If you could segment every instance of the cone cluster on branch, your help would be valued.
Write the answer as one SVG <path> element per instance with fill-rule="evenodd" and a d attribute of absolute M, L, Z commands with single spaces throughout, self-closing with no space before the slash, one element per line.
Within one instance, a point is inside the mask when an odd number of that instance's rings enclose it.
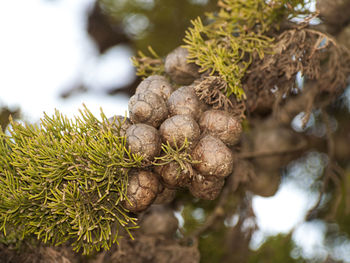
<path fill-rule="evenodd" d="M 274 195 L 280 184 L 282 167 L 306 150 L 305 138 L 293 132 L 289 124 L 298 113 L 304 112 L 303 125 L 307 124 L 310 116 L 320 110 L 321 122 L 326 128 L 326 135 L 330 168 L 339 151 L 338 140 L 333 143 L 327 107 L 345 90 L 350 72 L 350 52 L 338 43 L 349 46 L 349 16 L 329 16 L 349 5 L 349 0 L 344 0 L 342 4 L 332 4 L 328 1 L 319 1 L 320 15 L 339 36 L 339 42 L 308 24 L 317 15 L 308 10 L 306 1 L 271 1 L 241 0 L 219 0 L 219 12 L 207 14 L 207 26 L 199 19 L 193 20 L 184 40 L 185 48 L 179 47 L 169 54 L 164 61 L 150 48 L 153 59 L 143 55 L 133 60 L 138 76 L 149 76 L 139 84 L 129 103 L 129 117 L 115 116 L 109 119 L 101 112 L 102 121 L 98 120 L 86 108 L 81 117 L 72 122 L 57 111 L 54 117 L 45 116 L 39 125 L 22 125 L 11 122 L 10 136 L 0 129 L 0 239 L 8 234 L 7 239 L 34 238 L 57 245 L 69 241 L 77 252 L 82 249 L 85 254 L 109 248 L 118 240 L 119 232 L 131 234 L 139 219 L 143 233 L 134 244 L 125 238 L 115 258 L 133 262 L 135 257 L 140 262 L 184 262 L 183 257 L 199 262 L 199 254 L 195 247 L 182 246 L 173 238 L 178 226 L 170 206 L 161 206 L 168 211 L 157 210 L 152 204 L 170 204 L 179 188 L 187 189 L 197 199 L 214 200 L 223 192 L 213 214 L 207 217 L 204 227 L 194 233 L 198 236 L 210 228 L 210 224 L 221 216 L 223 208 L 232 200 L 227 196 L 239 188 L 265 197 Z M 250 214 L 240 207 L 248 207 L 243 199 L 237 201 L 241 222 Z M 300 24 L 294 24 L 291 19 L 306 17 Z M 296 85 L 297 76 L 302 76 L 305 83 Z M 247 117 L 242 135 L 244 113 Z M 160 261 L 160 257 L 174 260 Z M 233 215 L 226 214 L 226 220 Z M 345 160 L 347 151 L 343 149 Z M 328 180 L 329 174 L 323 175 Z"/>
<path fill-rule="evenodd" d="M 242 130 L 241 119 L 231 114 L 226 109 L 219 109 L 208 104 L 197 95 L 195 87 L 197 79 L 201 77 L 195 64 L 187 62 L 187 52 L 186 48 L 178 47 L 165 58 L 165 66 L 166 76 L 154 75 L 148 77 L 139 84 L 134 95 L 129 99 L 129 117 L 125 122 L 129 125 L 125 133 L 128 146 L 132 154 L 141 154 L 144 158 L 144 168 L 136 170 L 130 174 L 127 196 L 128 200 L 124 202 L 126 208 L 133 212 L 138 212 L 144 210 L 154 202 L 169 202 L 174 196 L 177 188 L 187 187 L 195 198 L 213 200 L 219 195 L 224 183 L 225 178 L 233 172 L 235 155 L 231 147 L 239 142 Z"/>

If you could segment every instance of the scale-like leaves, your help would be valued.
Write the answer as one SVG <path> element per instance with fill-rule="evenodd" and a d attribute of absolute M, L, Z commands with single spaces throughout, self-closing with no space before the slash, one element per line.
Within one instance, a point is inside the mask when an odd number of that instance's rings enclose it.
<path fill-rule="evenodd" d="M 0 214 L 0 228 L 7 234 L 6 230 L 16 231 L 19 238 L 34 236 L 45 242 L 50 242 L 57 245 L 70 240 L 76 251 L 82 248 L 84 253 L 89 253 L 93 250 L 107 249 L 116 241 L 121 227 L 127 232 L 131 229 L 136 227 L 136 218 L 130 216 L 120 203 L 125 199 L 129 168 L 140 167 L 142 157 L 130 153 L 126 147 L 125 137 L 120 136 L 120 123 L 110 123 L 101 110 L 102 122 L 96 118 L 85 108 L 81 113 L 81 117 L 70 120 L 57 111 L 53 117 L 45 116 L 38 125 L 21 124 L 12 121 L 8 136 L 1 130 L 0 135 Z"/>

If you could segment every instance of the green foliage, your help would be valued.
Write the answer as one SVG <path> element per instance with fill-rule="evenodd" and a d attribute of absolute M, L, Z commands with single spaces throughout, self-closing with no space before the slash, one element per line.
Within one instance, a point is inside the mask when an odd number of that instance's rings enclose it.
<path fill-rule="evenodd" d="M 187 193 L 180 193 L 177 197 L 178 201 L 184 204 L 181 214 L 184 220 L 184 224 L 182 230 L 185 236 L 198 237 L 198 246 L 201 256 L 201 263 L 220 262 L 244 262 L 242 261 L 225 261 L 223 257 L 229 255 L 230 259 L 236 258 L 233 254 L 232 249 L 236 249 L 238 245 L 233 248 L 228 245 L 228 238 L 234 229 L 234 228 L 223 222 L 230 222 L 235 214 L 238 205 L 241 201 L 241 196 L 232 193 L 225 197 L 225 203 L 223 204 L 221 200 L 221 197 L 212 201 L 197 199 Z M 220 213 L 225 211 L 223 215 L 216 218 L 214 222 L 210 220 L 214 213 Z M 199 236 L 197 231 L 205 226 L 205 231 L 200 231 Z M 219 203 L 223 206 L 218 210 L 217 210 Z M 208 226 L 208 222 L 212 222 L 209 227 Z M 245 240 L 240 240 L 241 244 Z"/>
<path fill-rule="evenodd" d="M 186 47 L 189 52 L 189 61 L 195 63 L 201 67 L 199 71 L 209 71 L 211 75 L 218 75 L 228 83 L 229 88 L 226 94 L 227 98 L 233 93 L 239 100 L 245 98 L 245 94 L 241 86 L 241 80 L 252 61 L 252 53 L 255 51 L 259 53 L 261 60 L 263 57 L 263 50 L 271 49 L 272 38 L 257 34 L 253 32 L 249 32 L 235 33 L 240 35 L 234 36 L 234 30 L 230 31 L 224 26 L 214 23 L 209 26 L 204 26 L 200 18 L 192 21 L 194 27 L 187 31 L 185 42 L 187 43 Z"/>
<path fill-rule="evenodd" d="M 207 71 L 212 75 L 220 76 L 227 84 L 228 88 L 225 95 L 228 97 L 234 94 L 238 100 L 246 99 L 246 95 L 242 87 L 242 80 L 246 73 L 254 58 L 264 59 L 264 54 L 272 52 L 274 44 L 272 29 L 278 29 L 281 22 L 285 19 L 292 19 L 299 16 L 311 13 L 307 8 L 311 1 L 309 0 L 294 0 L 290 1 L 284 0 L 273 1 L 259 0 L 218 0 L 218 6 L 220 7 L 219 11 L 205 14 L 208 22 L 205 26 L 200 17 L 196 19 L 192 20 L 192 27 L 188 28 L 184 39 L 185 45 L 189 52 L 188 60 L 200 66 L 200 71 L 203 72 Z M 151 48 L 150 51 L 153 57 L 148 57 L 143 53 L 139 51 L 138 57 L 133 58 L 134 65 L 137 69 L 137 74 L 143 76 L 148 76 L 154 74 L 164 74 L 164 68 L 163 63 Z"/>
<path fill-rule="evenodd" d="M 149 45 L 148 49 L 152 57 L 150 57 L 146 56 L 143 52 L 139 51 L 138 52 L 138 56 L 135 56 L 131 58 L 134 66 L 137 70 L 136 75 L 144 77 L 147 77 L 153 75 L 164 75 L 164 64 L 162 60 L 154 50 Z"/>
<path fill-rule="evenodd" d="M 282 0 L 276 1 L 254 0 L 219 0 L 218 3 L 220 10 L 216 13 L 207 13 L 207 19 L 211 22 L 207 25 L 203 24 L 202 20 L 198 18 L 192 21 L 193 27 L 188 29 L 184 40 L 189 53 L 189 61 L 197 64 L 202 72 L 207 71 L 212 75 L 218 75 L 228 83 L 229 88 L 225 95 L 228 97 L 233 93 L 238 100 L 245 99 L 245 94 L 241 82 L 255 55 L 262 59 L 265 53 L 272 51 L 273 43 L 273 38 L 268 35 L 268 31 L 274 26 L 278 26 L 282 19 L 286 18 L 290 19 L 297 16 L 308 12 L 305 7 L 308 1 L 297 0 L 291 1 Z"/>
<path fill-rule="evenodd" d="M 329 206 L 324 207 L 323 213 L 325 213 L 324 217 L 330 221 L 336 220 L 338 226 L 336 230 L 337 232 L 335 235 L 332 231 L 328 231 L 331 233 L 327 233 L 327 237 L 330 243 L 334 242 L 334 237 L 336 237 L 341 233 L 349 237 L 350 235 L 350 195 L 349 197 L 350 189 L 350 166 L 344 172 L 343 182 L 338 189 L 333 189 L 332 193 L 332 197 L 329 201 Z"/>
<path fill-rule="evenodd" d="M 306 15 L 310 14 L 308 7 L 312 1 L 310 0 L 279 0 L 275 1 L 259 0 L 219 0 L 217 5 L 221 8 L 217 16 L 212 13 L 206 15 L 211 19 L 216 19 L 222 22 L 226 22 L 232 24 L 227 28 L 232 30 L 231 33 L 240 33 L 244 31 L 253 31 L 259 33 L 264 33 L 268 31 L 273 27 L 279 27 L 279 23 L 284 19 L 291 19 L 302 15 Z"/>
<path fill-rule="evenodd" d="M 202 161 L 194 160 L 193 160 L 191 155 L 190 153 L 189 144 L 187 139 L 186 137 L 183 144 L 180 148 L 177 144 L 175 140 L 174 139 L 174 143 L 175 147 L 173 148 L 167 140 L 167 144 L 162 143 L 162 149 L 163 155 L 159 157 L 155 157 L 155 162 L 152 164 L 157 165 L 165 165 L 173 161 L 177 162 L 179 165 L 181 170 L 186 172 L 191 168 L 190 164 L 194 164 L 199 163 Z"/>
<path fill-rule="evenodd" d="M 223 224 L 220 220 L 209 232 L 199 236 L 198 241 L 198 247 L 200 251 L 201 257 L 201 262 L 205 263 L 214 262 L 223 262 L 221 259 L 225 253 L 226 249 L 225 244 L 225 238 L 223 238 L 229 229 Z M 184 219 L 184 223 L 183 230 L 186 235 L 190 235 L 203 225 L 208 218 L 213 213 L 217 203 L 217 201 L 195 200 L 191 197 L 192 200 L 188 200 L 185 205 L 181 213 Z"/>
<path fill-rule="evenodd" d="M 164 56 L 181 44 L 183 39 L 185 30 L 190 26 L 190 20 L 206 12 L 216 10 L 216 0 L 200 1 L 178 0 L 147 1 L 145 0 L 98 0 L 103 12 L 107 14 L 112 26 L 118 28 L 122 27 L 123 30 L 132 41 L 132 48 L 135 50 L 140 50 L 145 53 L 147 52 L 147 47 L 152 46 L 160 56 Z"/>
<path fill-rule="evenodd" d="M 222 262 L 226 262 L 222 259 L 224 256 L 226 252 L 227 254 L 227 248 L 225 242 L 226 242 L 225 238 L 223 238 L 227 233 L 230 230 L 223 224 L 222 224 L 216 228 L 213 232 L 208 235 L 201 236 L 199 240 L 199 249 L 201 253 L 201 263 Z"/>
<path fill-rule="evenodd" d="M 273 262 L 294 263 L 299 262 L 301 263 L 306 261 L 300 258 L 299 259 L 295 259 L 290 256 L 290 252 L 294 247 L 294 243 L 291 239 L 291 235 L 279 235 L 268 238 L 262 246 L 256 251 L 249 256 L 248 263 L 268 263 Z"/>
<path fill-rule="evenodd" d="M 129 168 L 140 167 L 142 157 L 130 154 L 125 145 L 125 137 L 120 136 L 120 124 L 110 123 L 101 110 L 101 122 L 85 108 L 80 117 L 70 120 L 57 111 L 53 117 L 45 116 L 38 125 L 23 125 L 12 121 L 8 136 L 1 130 L 0 135 L 0 215 L 0 228 L 6 234 L 14 234 L 6 232 L 16 230 L 19 239 L 35 235 L 37 239 L 57 245 L 68 241 L 72 242 L 74 249 L 78 251 L 82 248 L 84 253 L 89 253 L 94 250 L 107 249 L 116 242 L 121 228 L 127 231 L 136 227 L 136 218 L 129 216 L 126 209 L 121 205 L 121 201 L 125 199 Z"/>

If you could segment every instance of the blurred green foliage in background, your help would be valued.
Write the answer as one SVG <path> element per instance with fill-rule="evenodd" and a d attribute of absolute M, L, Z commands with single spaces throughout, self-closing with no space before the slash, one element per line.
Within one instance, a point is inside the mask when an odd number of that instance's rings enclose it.
<path fill-rule="evenodd" d="M 203 16 L 205 12 L 214 11 L 217 7 L 217 1 L 213 0 L 124 0 L 100 0 L 100 5 L 102 9 L 108 16 L 112 24 L 122 24 L 126 34 L 132 41 L 132 45 L 135 50 L 139 50 L 146 52 L 148 46 L 152 46 L 160 56 L 164 56 L 176 47 L 182 44 L 186 29 L 192 24 L 189 22 L 199 16 Z"/>

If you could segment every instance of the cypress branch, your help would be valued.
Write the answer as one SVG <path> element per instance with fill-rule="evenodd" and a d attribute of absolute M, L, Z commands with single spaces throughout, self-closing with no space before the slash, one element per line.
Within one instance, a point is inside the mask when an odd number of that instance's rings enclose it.
<path fill-rule="evenodd" d="M 200 68 L 200 72 L 209 72 L 210 75 L 218 76 L 227 83 L 228 88 L 225 94 L 228 98 L 233 94 L 238 101 L 247 98 L 241 82 L 253 60 L 254 56 L 263 59 L 265 54 L 271 54 L 274 46 L 274 39 L 271 33 L 272 28 L 277 30 L 282 20 L 290 20 L 294 18 L 311 14 L 307 7 L 311 2 L 311 0 L 280 0 L 276 1 L 256 0 L 218 0 L 219 11 L 206 14 L 207 25 L 203 24 L 202 19 L 198 17 L 192 21 L 192 26 L 187 31 L 184 39 L 185 45 L 189 52 L 188 61 L 197 64 Z M 164 74 L 164 65 L 158 55 L 150 48 L 148 48 L 153 57 L 148 57 L 141 52 L 132 59 L 134 65 L 137 69 L 137 75 L 144 76 L 149 76 L 153 74 Z"/>
<path fill-rule="evenodd" d="M 188 29 L 184 41 L 189 52 L 189 62 L 193 62 L 201 67 L 200 72 L 208 71 L 212 75 L 217 75 L 227 82 L 229 88 L 225 95 L 228 97 L 234 94 L 238 101 L 246 98 L 241 81 L 253 60 L 255 54 L 262 60 L 265 53 L 272 53 L 274 37 L 269 36 L 268 32 L 274 25 L 278 25 L 282 19 L 290 19 L 310 12 L 306 8 L 308 1 L 295 0 L 291 1 L 282 0 L 269 2 L 264 0 L 219 0 L 218 5 L 221 9 L 216 13 L 210 13 L 206 14 L 208 21 L 212 21 L 208 25 L 204 25 L 199 17 L 192 21 L 192 28 Z"/>
<path fill-rule="evenodd" d="M 120 127 L 121 123 L 109 122 L 101 110 L 101 122 L 85 107 L 80 116 L 71 121 L 57 111 L 52 118 L 45 114 L 39 125 L 24 125 L 12 121 L 8 136 L 0 130 L 0 194 L 2 198 L 0 202 L 0 229 L 7 235 L 6 229 L 16 230 L 19 239 L 35 235 L 38 239 L 58 245 L 70 240 L 76 251 L 83 249 L 83 253 L 88 254 L 94 250 L 107 249 L 116 242 L 121 228 L 130 234 L 130 229 L 137 227 L 135 218 L 129 215 L 120 202 L 126 198 L 126 191 L 129 168 L 140 167 L 142 157 L 130 153 L 126 147 L 126 138 L 120 135 Z"/>
<path fill-rule="evenodd" d="M 139 51 L 138 52 L 138 56 L 135 56 L 131 58 L 132 62 L 134 66 L 137 70 L 135 75 L 141 76 L 145 78 L 152 75 L 164 75 L 164 64 L 162 60 L 159 56 L 153 49 L 153 48 L 149 45 L 148 50 L 152 57 L 150 57 L 146 56 L 143 52 Z"/>

